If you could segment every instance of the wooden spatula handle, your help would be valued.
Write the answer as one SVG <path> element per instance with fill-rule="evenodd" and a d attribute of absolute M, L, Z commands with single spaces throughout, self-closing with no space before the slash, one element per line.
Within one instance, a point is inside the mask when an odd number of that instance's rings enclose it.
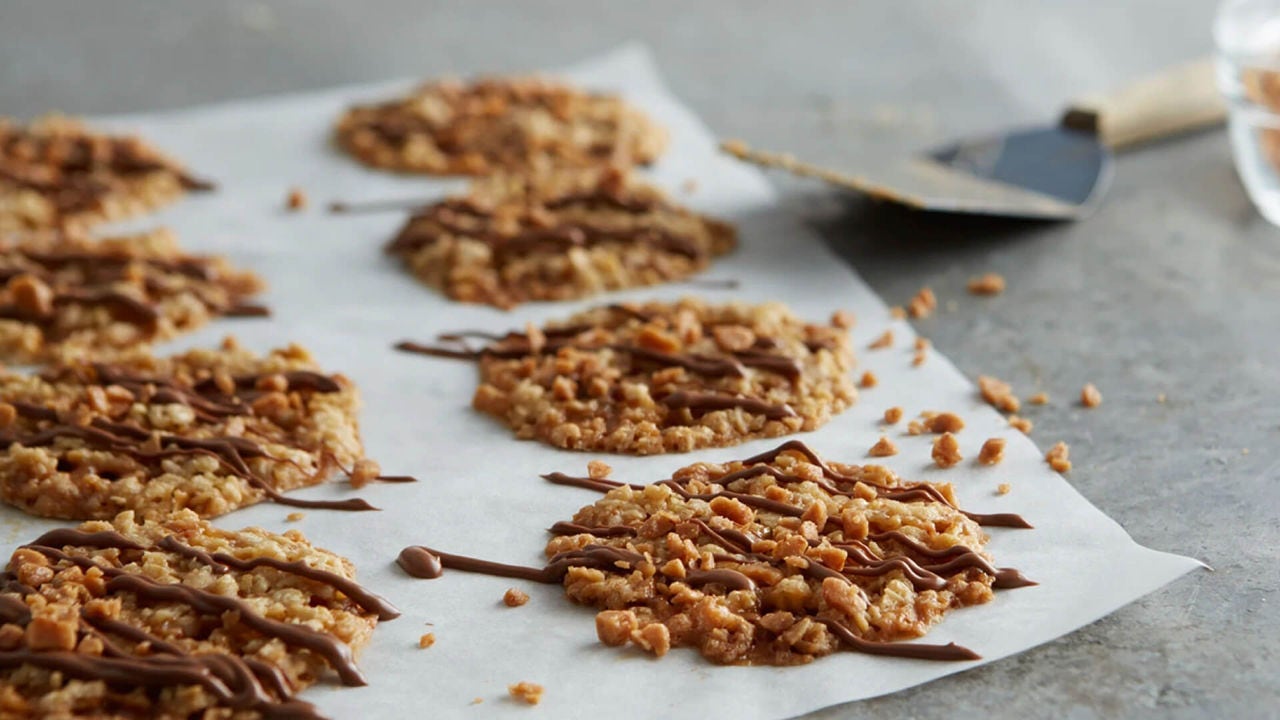
<path fill-rule="evenodd" d="M 1210 57 L 1178 66 L 1101 95 L 1084 98 L 1072 104 L 1063 117 L 1063 126 L 1095 132 L 1104 144 L 1114 149 L 1122 148 L 1221 123 L 1226 116 L 1226 107 L 1216 87 L 1214 63 Z"/>

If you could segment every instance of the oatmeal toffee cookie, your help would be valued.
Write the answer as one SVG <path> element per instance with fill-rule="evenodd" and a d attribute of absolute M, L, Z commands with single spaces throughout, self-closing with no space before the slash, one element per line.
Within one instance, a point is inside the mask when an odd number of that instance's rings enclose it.
<path fill-rule="evenodd" d="M 161 229 L 134 236 L 93 239 L 77 232 L 50 231 L 0 238 L 0 360 L 23 362 L 78 356 L 103 357 L 136 348 L 137 344 L 166 339 L 193 329 L 218 315 L 264 315 L 267 310 L 244 302 L 264 288 L 262 280 L 252 273 L 234 268 L 221 258 L 183 254 L 171 232 Z"/>
<path fill-rule="evenodd" d="M 552 482 L 601 491 L 605 497 L 552 527 L 545 568 L 504 565 L 415 546 L 403 550 L 399 564 L 415 577 L 437 577 L 447 568 L 563 585 L 571 601 L 600 608 L 595 622 L 600 640 L 613 646 L 630 642 L 661 657 L 672 646 L 695 646 L 707 659 L 720 664 L 798 664 L 844 648 L 859 652 L 937 660 L 976 660 L 974 652 L 956 645 L 899 644 L 894 641 L 921 637 L 950 610 L 991 601 L 994 590 L 1035 584 L 1015 570 L 995 567 L 984 549 L 987 538 L 980 525 L 1028 526 L 1018 515 L 982 515 L 958 510 L 950 484 L 904 482 L 885 467 L 827 462 L 797 440 L 760 455 L 726 464 L 696 463 L 653 485 L 629 485 L 605 479 L 607 468 L 593 462 L 590 477 L 544 476 Z"/>
<path fill-rule="evenodd" d="M 590 167 L 610 163 L 624 165 L 652 163 L 667 145 L 667 133 L 639 111 L 614 96 L 589 93 L 543 78 L 486 78 L 467 84 L 451 80 L 428 83 L 408 96 L 387 102 L 352 107 L 338 120 L 336 142 L 366 165 L 400 171 L 437 174 L 486 174 L 494 171 L 554 167 Z"/>
<path fill-rule="evenodd" d="M 158 521 L 140 523 L 131 512 L 71 529 L 54 530 L 15 550 L 0 581 L 0 714 L 5 717 L 186 718 L 320 718 L 312 705 L 293 698 L 297 692 L 333 673 L 344 685 L 365 685 L 353 654 L 367 642 L 378 621 L 394 619 L 400 613 L 385 600 L 356 584 L 351 562 L 313 546 L 296 530 L 278 536 L 256 528 L 233 532 L 214 528 L 187 510 Z"/>
<path fill-rule="evenodd" d="M 71 226 L 80 226 L 137 215 L 174 201 L 188 190 L 212 190 L 212 184 L 193 178 L 182 167 L 136 137 L 109 136 L 92 132 L 75 120 L 52 115 L 25 126 L 0 118 L 0 232 Z"/>
<path fill-rule="evenodd" d="M 407 352 L 479 360 L 481 379 L 472 406 L 507 423 L 521 439 L 538 439 L 560 448 L 638 454 L 688 451 L 696 448 L 733 445 L 754 437 L 771 437 L 816 429 L 853 402 L 857 394 L 849 375 L 853 360 L 847 329 L 802 322 L 780 303 L 708 305 L 691 298 L 677 302 L 603 306 L 571 316 L 567 321 L 499 336 L 469 331 L 440 337 L 441 345 L 429 346 L 405 341 L 396 347 Z M 477 350 L 466 343 L 468 338 L 481 338 L 489 343 Z"/>
<path fill-rule="evenodd" d="M 415 275 L 455 300 L 491 304 L 505 309 L 529 300 L 561 300 L 582 297 L 609 290 L 655 284 L 680 279 L 706 269 L 712 258 L 730 252 L 737 239 L 733 227 L 671 203 L 657 188 L 632 178 L 625 171 L 613 170 L 565 171 L 524 176 L 500 175 L 475 183 L 468 194 L 431 205 L 415 213 L 386 249 L 403 260 Z"/>
<path fill-rule="evenodd" d="M 310 501 L 280 495 L 284 491 L 320 483 L 338 471 L 347 472 L 353 480 L 368 481 L 378 476 L 377 464 L 364 458 L 357 428 L 357 391 L 347 377 L 320 373 L 307 351 L 295 345 L 260 357 L 227 341 L 219 350 L 195 350 L 168 358 L 136 356 L 110 364 L 79 361 L 52 367 L 38 375 L 0 374 L 0 447 L 0 499 L 34 515 L 77 519 L 107 519 L 126 509 L 155 518 L 187 508 L 206 518 L 265 500 L 293 506 L 361 510 L 374 509 L 362 500 Z"/>

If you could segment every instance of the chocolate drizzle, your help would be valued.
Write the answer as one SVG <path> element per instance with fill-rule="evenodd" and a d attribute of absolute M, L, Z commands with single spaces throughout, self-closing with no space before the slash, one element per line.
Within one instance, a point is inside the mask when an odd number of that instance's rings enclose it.
<path fill-rule="evenodd" d="M 9 669 L 29 665 L 61 672 L 71 677 L 133 687 L 155 688 L 189 684 L 204 688 L 221 704 L 237 710 L 254 710 L 269 718 L 320 719 L 312 705 L 292 699 L 293 689 L 279 668 L 261 659 L 220 654 L 191 655 L 176 644 L 151 635 L 145 630 L 112 618 L 82 612 L 82 620 L 105 645 L 101 656 L 59 651 L 0 650 L 0 668 Z M 181 603 L 202 614 L 220 618 L 229 613 L 244 626 L 295 647 L 305 648 L 326 659 L 346 685 L 365 685 L 348 646 L 335 637 L 303 625 L 274 620 L 258 614 L 251 605 L 236 597 L 212 593 L 179 583 L 164 583 L 84 555 L 73 555 L 60 548 L 79 547 L 136 552 L 167 551 L 208 565 L 215 573 L 268 567 L 332 587 L 384 621 L 399 614 L 389 603 L 345 577 L 296 562 L 265 557 L 243 560 L 224 553 L 211 553 L 182 544 L 175 536 L 166 536 L 153 548 L 114 531 L 90 532 L 72 529 L 58 529 L 46 533 L 25 547 L 58 562 L 65 562 L 86 570 L 95 569 L 107 577 L 106 591 L 132 593 L 140 603 L 169 602 Z M 21 598 L 0 594 L 0 622 L 27 623 L 32 615 Z M 121 649 L 103 633 L 114 635 L 136 644 L 146 643 L 150 654 L 137 656 Z M 7 583 L 5 593 L 35 594 L 36 589 Z"/>

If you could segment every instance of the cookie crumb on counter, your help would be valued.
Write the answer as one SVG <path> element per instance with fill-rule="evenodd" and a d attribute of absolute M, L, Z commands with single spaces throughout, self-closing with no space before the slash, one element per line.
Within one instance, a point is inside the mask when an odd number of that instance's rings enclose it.
<path fill-rule="evenodd" d="M 1072 467 L 1069 457 L 1069 448 L 1067 444 L 1063 442 L 1057 442 L 1047 453 L 1045 458 L 1048 463 L 1056 472 L 1063 473 L 1069 472 Z"/>
<path fill-rule="evenodd" d="M 484 702 L 484 699 L 481 697 L 474 697 L 470 703 L 472 705 L 476 705 L 480 704 Z"/>
<path fill-rule="evenodd" d="M 1031 420 L 1017 415 L 1010 415 L 1007 419 L 1010 426 L 1018 430 L 1024 434 L 1030 434 L 1033 428 L 1033 424 Z"/>
<path fill-rule="evenodd" d="M 1087 408 L 1092 408 L 1096 407 L 1102 403 L 1102 395 L 1093 383 L 1086 383 L 1082 388 L 1080 400 L 1082 405 Z"/>
<path fill-rule="evenodd" d="M 308 197 L 302 189 L 298 187 L 292 187 L 288 193 L 286 203 L 287 208 L 292 211 L 299 211 L 305 209 L 309 202 Z"/>
<path fill-rule="evenodd" d="M 874 340 L 868 345 L 868 349 L 881 349 L 891 347 L 894 341 L 894 335 L 891 329 L 887 330 Z"/>
<path fill-rule="evenodd" d="M 418 647 L 421 649 L 425 649 L 434 645 L 436 639 L 434 633 L 429 632 L 422 635 L 419 639 Z"/>
<path fill-rule="evenodd" d="M 522 681 L 508 686 L 508 692 L 512 698 L 530 705 L 535 705 L 539 704 L 544 693 L 544 688 L 538 684 L 526 681 Z"/>
<path fill-rule="evenodd" d="M 926 424 L 917 420 L 913 420 L 908 422 L 907 431 L 909 435 L 918 435 L 923 434 L 926 430 Z"/>
<path fill-rule="evenodd" d="M 529 601 L 530 597 L 526 592 L 516 588 L 508 588 L 504 594 L 503 599 L 503 603 L 509 607 L 518 607 L 524 605 Z"/>
<path fill-rule="evenodd" d="M 996 465 L 1002 461 L 1006 442 L 1003 438 L 997 438 L 993 437 L 985 441 L 980 450 L 978 458 L 978 462 L 985 465 Z"/>
<path fill-rule="evenodd" d="M 907 313 L 913 318 L 926 318 L 930 316 L 937 307 L 937 300 L 933 291 L 927 286 L 921 288 L 918 292 L 909 302 L 907 306 Z"/>
<path fill-rule="evenodd" d="M 899 452 L 897 447 L 887 436 L 881 436 L 877 442 L 869 449 L 868 454 L 874 457 L 886 457 L 895 455 Z"/>
<path fill-rule="evenodd" d="M 935 463 L 942 468 L 949 468 L 960 462 L 963 458 L 959 451 L 959 445 L 954 435 L 948 432 L 938 437 L 933 444 L 932 457 Z"/>
<path fill-rule="evenodd" d="M 899 406 L 895 406 L 887 409 L 884 414 L 884 421 L 890 425 L 898 423 L 902 418 L 904 414 L 903 408 Z"/>
<path fill-rule="evenodd" d="M 289 522 L 296 522 L 301 520 L 305 517 L 305 513 L 301 512 L 292 512 L 285 516 L 287 517 L 284 519 Z"/>
<path fill-rule="evenodd" d="M 587 464 L 588 472 L 588 476 L 592 479 L 599 479 L 606 478 L 612 473 L 612 467 L 603 461 L 597 460 L 592 460 Z"/>
<path fill-rule="evenodd" d="M 860 380 L 860 387 L 865 388 L 871 388 L 878 385 L 878 377 L 873 372 L 868 370 L 869 371 L 864 372 Z"/>
<path fill-rule="evenodd" d="M 1002 483 L 997 486 L 997 495 L 1007 495 L 1011 490 L 1011 485 L 1008 483 Z"/>
<path fill-rule="evenodd" d="M 1051 401 L 1048 393 L 1042 391 L 1030 396 L 1027 400 L 1030 404 L 1037 405 L 1046 405 Z"/>
<path fill-rule="evenodd" d="M 980 393 L 985 401 L 1002 412 L 1015 413 L 1019 411 L 1021 406 L 1020 402 L 1014 393 L 1010 384 L 992 376 L 980 375 L 977 381 Z"/>
<path fill-rule="evenodd" d="M 992 296 L 1001 294 L 1005 290 L 1006 282 L 1003 276 L 997 273 L 990 272 L 983 275 L 974 277 L 969 280 L 967 286 L 968 292 L 974 295 L 985 296 Z"/>

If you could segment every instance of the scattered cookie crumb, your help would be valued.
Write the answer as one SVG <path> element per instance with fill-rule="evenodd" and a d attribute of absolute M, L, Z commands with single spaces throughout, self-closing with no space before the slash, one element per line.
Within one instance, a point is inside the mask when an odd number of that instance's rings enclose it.
<path fill-rule="evenodd" d="M 305 513 L 299 512 L 294 512 L 287 514 L 285 520 L 289 522 L 296 522 L 301 520 L 305 517 Z"/>
<path fill-rule="evenodd" d="M 527 593 L 516 588 L 509 588 L 505 593 L 503 597 L 503 603 L 509 607 L 518 607 L 524 605 L 529 601 L 530 597 Z"/>
<path fill-rule="evenodd" d="M 884 414 L 884 421 L 888 424 L 892 425 L 898 423 L 902 418 L 904 414 L 903 408 L 899 406 L 895 406 L 887 409 Z"/>
<path fill-rule="evenodd" d="M 305 209 L 308 204 L 308 198 L 302 188 L 294 187 L 289 190 L 286 203 L 288 209 L 292 211 L 299 211 Z"/>
<path fill-rule="evenodd" d="M 868 349 L 881 349 L 891 347 L 894 341 L 894 336 L 892 330 L 887 330 L 868 345 Z"/>
<path fill-rule="evenodd" d="M 925 421 L 927 429 L 932 433 L 953 433 L 958 432 L 964 428 L 965 424 L 962 418 L 954 413 L 948 412 L 934 414 Z"/>
<path fill-rule="evenodd" d="M 899 320 L 905 319 L 907 314 L 905 309 L 900 306 L 894 306 L 889 309 L 890 316 L 892 319 Z"/>
<path fill-rule="evenodd" d="M 923 365 L 927 358 L 927 351 L 923 350 L 915 350 L 912 360 L 912 366 L 918 367 Z"/>
<path fill-rule="evenodd" d="M 910 316 L 914 318 L 928 318 L 937 307 L 937 300 L 935 295 L 929 287 L 925 286 L 910 300 L 907 306 L 907 311 Z"/>
<path fill-rule="evenodd" d="M 484 702 L 484 699 L 481 697 L 474 697 L 470 704 L 472 705 L 476 705 L 480 704 Z"/>
<path fill-rule="evenodd" d="M 693 194 L 699 189 L 698 181 L 694 178 L 687 178 L 681 185 L 681 189 L 684 194 Z"/>
<path fill-rule="evenodd" d="M 1011 490 L 1011 485 L 1008 483 L 1002 483 L 997 486 L 997 495 L 1007 495 Z"/>
<path fill-rule="evenodd" d="M 878 377 L 873 372 L 868 370 L 869 371 L 864 372 L 860 380 L 860 386 L 863 388 L 871 388 L 878 385 Z"/>
<path fill-rule="evenodd" d="M 835 327 L 843 329 L 850 329 L 854 327 L 856 323 L 856 318 L 854 314 L 844 310 L 839 310 L 834 312 L 831 318 L 831 324 Z"/>
<path fill-rule="evenodd" d="M 1007 419 L 1010 426 L 1018 430 L 1024 434 L 1030 434 L 1033 428 L 1033 424 L 1031 420 L 1017 415 L 1010 415 Z"/>
<path fill-rule="evenodd" d="M 932 451 L 932 458 L 937 465 L 942 468 L 948 468 L 954 466 L 963 459 L 959 451 L 959 445 L 954 435 L 950 433 L 944 433 L 935 440 Z"/>
<path fill-rule="evenodd" d="M 974 277 L 970 279 L 967 286 L 968 292 L 974 295 L 985 296 L 992 296 L 1001 294 L 1005 290 L 1006 284 L 1005 278 L 997 273 L 991 272 L 983 275 Z"/>
<path fill-rule="evenodd" d="M 1046 405 L 1051 401 L 1047 392 L 1038 392 L 1028 398 L 1028 402 L 1035 405 Z"/>
<path fill-rule="evenodd" d="M 593 460 L 588 463 L 588 476 L 592 479 L 599 479 L 606 478 L 611 474 L 612 470 L 611 466 L 604 462 L 599 460 Z"/>
<path fill-rule="evenodd" d="M 985 465 L 996 465 L 1002 461 L 1006 442 L 1003 438 L 996 438 L 992 437 L 985 441 L 980 450 L 978 458 L 978 462 Z"/>
<path fill-rule="evenodd" d="M 923 422 L 917 420 L 913 420 L 908 423 L 907 431 L 909 435 L 919 435 L 925 433 L 926 427 Z"/>
<path fill-rule="evenodd" d="M 1158 403 L 1163 404 L 1165 403 L 1167 399 L 1166 394 L 1161 393 L 1157 395 L 1156 400 Z"/>
<path fill-rule="evenodd" d="M 1087 408 L 1094 408 L 1101 404 L 1102 400 L 1102 396 L 1099 390 L 1091 383 L 1086 383 L 1083 387 L 1081 393 L 1080 401 L 1083 406 Z"/>
<path fill-rule="evenodd" d="M 985 401 L 1003 412 L 1015 413 L 1020 410 L 1020 402 L 1013 392 L 1010 384 L 991 376 L 980 375 L 977 382 L 981 395 Z"/>
<path fill-rule="evenodd" d="M 539 704 L 544 693 L 544 688 L 540 685 L 526 681 L 522 681 L 508 686 L 508 691 L 511 697 L 530 705 L 535 705 Z"/>
<path fill-rule="evenodd" d="M 425 649 L 434 645 L 436 639 L 434 633 L 429 632 L 422 635 L 419 640 L 418 647 L 421 649 Z"/>
<path fill-rule="evenodd" d="M 868 454 L 874 457 L 886 457 L 898 454 L 898 449 L 894 443 L 887 437 L 881 436 L 879 440 L 869 449 Z"/>
<path fill-rule="evenodd" d="M 1050 466 L 1056 471 L 1060 473 L 1065 473 L 1070 471 L 1072 467 L 1069 457 L 1069 448 L 1065 442 L 1057 442 L 1048 452 L 1045 457 Z"/>

